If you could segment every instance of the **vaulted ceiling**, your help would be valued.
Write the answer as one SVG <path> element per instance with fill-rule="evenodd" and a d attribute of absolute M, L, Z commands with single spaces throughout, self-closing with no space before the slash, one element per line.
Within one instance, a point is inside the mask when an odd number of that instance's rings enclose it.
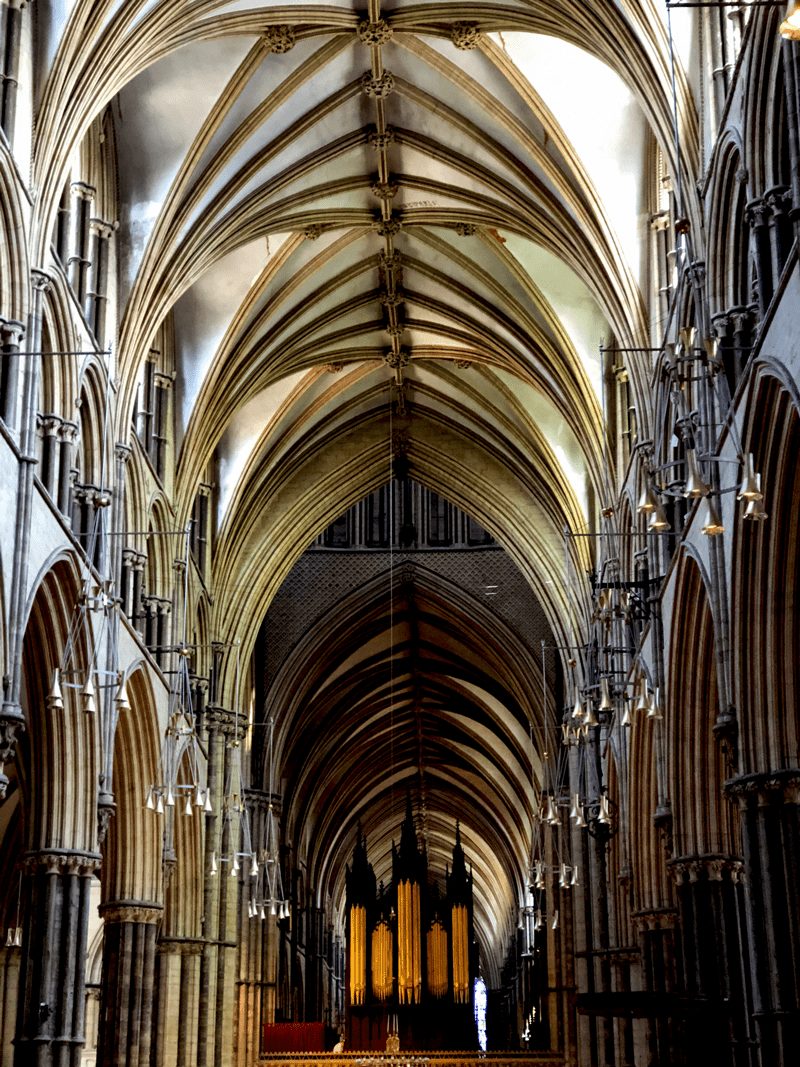
<path fill-rule="evenodd" d="M 51 73 L 41 92 L 33 169 L 37 195 L 33 236 L 43 250 L 49 239 L 65 169 L 94 116 L 112 108 L 118 156 L 120 438 L 129 426 L 141 365 L 158 327 L 170 315 L 175 342 L 178 442 L 175 504 L 179 523 L 189 512 L 198 483 L 213 460 L 219 479 L 219 540 L 214 563 L 214 636 L 241 640 L 248 653 L 270 602 L 299 555 L 331 520 L 388 478 L 393 450 L 407 454 L 413 476 L 475 516 L 505 547 L 539 599 L 555 638 L 566 640 L 582 607 L 564 566 L 563 529 L 591 525 L 604 492 L 601 343 L 648 344 L 646 235 L 655 148 L 672 156 L 670 72 L 663 3 L 603 0 L 589 7 L 570 0 L 509 0 L 505 3 L 334 3 L 266 5 L 253 0 L 74 0 L 42 32 L 43 61 Z M 518 852 L 506 788 L 524 777 L 508 753 L 487 753 L 485 796 L 492 818 L 507 827 L 506 852 Z M 679 70 L 677 107 L 690 134 L 693 115 Z M 443 824 L 458 805 L 442 791 L 431 817 Z M 588 542 L 573 542 L 572 569 L 589 566 Z M 649 389 L 646 369 L 632 366 L 633 389 L 641 399 Z M 518 733 L 519 704 L 508 698 L 508 736 Z M 385 686 L 379 655 L 361 681 L 373 673 L 376 692 Z M 327 693 L 328 711 L 358 702 Z M 403 640 L 379 625 L 384 649 Z M 466 840 L 480 839 L 480 818 L 474 817 Z M 442 678 L 420 680 L 438 692 Z"/>

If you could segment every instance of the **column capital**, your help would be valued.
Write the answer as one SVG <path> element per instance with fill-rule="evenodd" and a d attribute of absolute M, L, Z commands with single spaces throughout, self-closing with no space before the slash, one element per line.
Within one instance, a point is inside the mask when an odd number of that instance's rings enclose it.
<path fill-rule="evenodd" d="M 59 429 L 59 436 L 61 441 L 68 444 L 74 444 L 77 440 L 79 429 L 78 424 L 69 420 L 63 420 Z"/>
<path fill-rule="evenodd" d="M 92 217 L 89 221 L 90 231 L 103 239 L 108 240 L 113 236 L 113 234 L 118 227 L 118 223 L 109 222 L 98 218 Z"/>
<path fill-rule="evenodd" d="M 246 732 L 247 724 L 242 715 L 218 705 L 208 705 L 204 710 L 204 724 L 209 733 L 218 732 L 228 738 L 239 740 L 243 738 Z"/>
<path fill-rule="evenodd" d="M 49 291 L 52 285 L 52 278 L 47 272 L 39 268 L 32 268 L 31 273 L 31 284 L 34 291 L 43 292 Z"/>
<path fill-rule="evenodd" d="M 58 435 L 63 422 L 62 418 L 56 414 L 52 413 L 43 413 L 39 412 L 37 415 L 37 423 L 43 435 L 44 436 L 55 437 Z"/>
<path fill-rule="evenodd" d="M 45 849 L 37 851 L 25 853 L 22 860 L 23 870 L 28 874 L 33 874 L 40 870 L 47 874 L 59 874 L 66 873 L 84 876 L 91 876 L 99 870 L 102 862 L 102 856 L 98 853 L 86 852 L 78 850 Z"/>
<path fill-rule="evenodd" d="M 112 901 L 99 905 L 98 912 L 106 924 L 115 923 L 127 923 L 158 924 L 161 920 L 164 910 L 162 905 L 155 902 L 132 900 L 124 900 L 120 901 Z"/>
<path fill-rule="evenodd" d="M 25 335 L 25 328 L 23 323 L 16 320 L 2 320 L 0 323 L 0 343 L 5 348 L 18 348 L 21 344 Z"/>
<path fill-rule="evenodd" d="M 132 453 L 132 447 L 124 442 L 116 442 L 114 447 L 115 457 L 119 463 L 126 464 Z"/>
<path fill-rule="evenodd" d="M 744 214 L 745 220 L 751 228 L 759 228 L 767 225 L 770 213 L 770 209 L 768 204 L 764 198 L 760 197 L 752 200 L 746 204 Z"/>
<path fill-rule="evenodd" d="M 730 796 L 739 800 L 740 804 L 745 805 L 752 801 L 762 804 L 771 803 L 800 804 L 800 768 L 789 768 L 789 769 L 737 776 L 724 782 L 724 791 Z"/>
<path fill-rule="evenodd" d="M 96 195 L 96 188 L 87 183 L 80 181 L 72 182 L 70 187 L 73 194 L 80 199 L 90 200 Z"/>
<path fill-rule="evenodd" d="M 650 909 L 644 909 L 632 914 L 631 918 L 635 927 L 641 931 L 649 931 L 674 929 L 677 925 L 678 918 L 676 909 L 666 908 L 654 908 Z"/>
<path fill-rule="evenodd" d="M 733 885 L 744 881 L 744 865 L 741 858 L 714 854 L 707 855 L 683 856 L 667 862 L 677 886 L 702 882 L 721 882 L 729 879 Z"/>

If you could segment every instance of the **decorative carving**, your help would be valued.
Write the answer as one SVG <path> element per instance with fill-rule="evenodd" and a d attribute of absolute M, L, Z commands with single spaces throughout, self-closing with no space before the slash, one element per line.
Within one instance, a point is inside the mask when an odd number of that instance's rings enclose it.
<path fill-rule="evenodd" d="M 217 705 L 208 705 L 204 712 L 204 723 L 209 733 L 218 732 L 227 738 L 239 741 L 244 737 L 246 730 L 246 723 L 242 721 L 242 716 L 233 711 Z"/>
<path fill-rule="evenodd" d="M 331 362 L 324 365 L 324 370 L 329 373 L 334 374 L 340 373 L 344 368 L 345 363 L 341 362 Z"/>
<path fill-rule="evenodd" d="M 367 142 L 374 150 L 383 150 L 395 142 L 396 136 L 394 129 L 390 126 L 386 126 L 385 130 L 381 132 L 374 128 L 369 131 L 367 135 Z"/>
<path fill-rule="evenodd" d="M 372 194 L 377 198 L 386 201 L 392 200 L 398 191 L 398 185 L 394 182 L 388 182 L 374 181 L 370 187 Z"/>
<path fill-rule="evenodd" d="M 116 458 L 119 463 L 126 464 L 130 457 L 132 452 L 132 447 L 123 442 L 117 442 L 114 447 Z"/>
<path fill-rule="evenodd" d="M 388 367 L 394 370 L 408 366 L 410 359 L 410 355 L 407 349 L 401 348 L 396 352 L 393 350 L 388 350 L 384 356 L 384 361 Z"/>
<path fill-rule="evenodd" d="M 0 321 L 0 343 L 3 347 L 16 351 L 22 343 L 25 335 L 25 328 L 23 324 L 16 320 Z"/>
<path fill-rule="evenodd" d="M 777 802 L 787 804 L 800 804 L 800 767 L 761 774 L 743 775 L 725 782 L 724 790 L 729 796 L 739 799 L 744 806 L 752 799 L 762 803 Z"/>
<path fill-rule="evenodd" d="M 482 36 L 475 22 L 459 21 L 453 24 L 451 28 L 451 39 L 455 47 L 460 50 L 474 50 L 480 42 Z"/>
<path fill-rule="evenodd" d="M 262 36 L 262 39 L 269 53 L 276 54 L 281 54 L 290 51 L 295 45 L 295 38 L 294 29 L 290 26 L 285 24 L 268 27 Z"/>
<path fill-rule="evenodd" d="M 463 370 L 467 370 L 471 368 L 473 364 L 472 360 L 464 359 L 458 359 L 454 361 L 456 368 Z"/>
<path fill-rule="evenodd" d="M 155 924 L 160 923 L 163 912 L 163 906 L 154 902 L 127 900 L 102 903 L 97 909 L 106 924 L 113 923 L 132 923 Z"/>
<path fill-rule="evenodd" d="M 62 419 L 58 415 L 52 414 L 45 414 L 39 413 L 37 416 L 37 424 L 41 432 L 44 437 L 56 437 L 62 423 Z"/>
<path fill-rule="evenodd" d="M 385 99 L 394 91 L 394 78 L 390 71 L 385 70 L 378 76 L 373 75 L 371 71 L 366 72 L 361 79 L 362 89 L 367 96 L 377 99 Z"/>
<path fill-rule="evenodd" d="M 383 19 L 372 21 L 368 19 L 363 19 L 358 23 L 357 30 L 357 35 L 360 42 L 365 45 L 371 47 L 380 46 L 387 43 L 392 39 L 393 33 L 392 27 Z"/>
<path fill-rule="evenodd" d="M 18 734 L 26 728 L 21 708 L 17 705 L 7 704 L 3 708 L 0 720 L 0 800 L 5 799 L 9 781 L 4 772 L 4 765 L 11 762 L 15 756 Z"/>
<path fill-rule="evenodd" d="M 97 815 L 97 826 L 98 842 L 102 845 L 106 839 L 111 820 L 116 815 L 116 808 L 113 802 L 109 804 L 98 804 Z"/>
<path fill-rule="evenodd" d="M 403 456 L 407 453 L 409 445 L 409 434 L 407 430 L 403 429 L 395 429 L 392 433 L 391 448 L 393 457 Z"/>
<path fill-rule="evenodd" d="M 402 258 L 400 253 L 396 251 L 388 252 L 384 250 L 380 252 L 380 263 L 381 267 L 388 271 L 397 269 L 402 263 Z"/>
<path fill-rule="evenodd" d="M 395 291 L 393 294 L 386 291 L 382 291 L 379 295 L 379 301 L 383 307 L 396 307 L 402 304 L 404 297 L 400 291 Z"/>
<path fill-rule="evenodd" d="M 400 217 L 394 214 L 388 219 L 380 219 L 375 222 L 374 226 L 377 233 L 381 236 L 393 236 L 400 232 L 402 228 L 402 221 Z"/>
<path fill-rule="evenodd" d="M 102 858 L 101 854 L 84 852 L 73 850 L 60 850 L 53 849 L 37 852 L 31 852 L 24 855 L 22 862 L 22 867 L 26 874 L 31 875 L 38 870 L 43 870 L 49 874 L 73 874 L 81 876 L 90 876 L 96 873 L 101 866 Z"/>
<path fill-rule="evenodd" d="M 474 236 L 477 231 L 477 227 L 475 224 L 463 222 L 458 222 L 455 226 L 455 230 L 458 235 L 462 237 Z"/>
<path fill-rule="evenodd" d="M 391 322 L 385 325 L 385 331 L 389 336 L 398 337 L 404 333 L 406 328 L 403 322 L 398 321 L 393 323 Z"/>
<path fill-rule="evenodd" d="M 322 224 L 311 224 L 304 229 L 303 233 L 305 238 L 310 241 L 317 240 L 322 233 L 324 228 Z"/>

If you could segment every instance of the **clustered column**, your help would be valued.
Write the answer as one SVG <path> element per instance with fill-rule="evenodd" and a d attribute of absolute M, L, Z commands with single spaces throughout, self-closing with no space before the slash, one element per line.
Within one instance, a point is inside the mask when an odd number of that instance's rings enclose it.
<path fill-rule="evenodd" d="M 741 776 L 728 783 L 728 793 L 738 799 L 741 811 L 744 857 L 748 877 L 746 887 L 755 1021 L 762 1064 L 791 1063 L 796 1056 L 800 1041 L 800 960 L 797 955 L 800 944 L 800 769 Z"/>
<path fill-rule="evenodd" d="M 708 1040 L 716 1041 L 715 1059 L 721 1064 L 726 1063 L 743 1067 L 751 1063 L 750 1007 L 743 961 L 746 957 L 746 938 L 743 903 L 743 864 L 740 859 L 716 856 L 696 856 L 672 863 L 671 868 L 676 882 L 680 913 L 680 952 L 683 992 L 692 997 L 708 998 L 709 1003 L 702 1022 Z"/>
<path fill-rule="evenodd" d="M 27 854 L 22 868 L 28 884 L 22 895 L 29 903 L 24 922 L 19 991 L 19 1009 L 14 1067 L 79 1067 L 85 1036 L 85 971 L 92 877 L 99 868 L 101 858 L 98 854 L 64 850 L 50 850 Z"/>
<path fill-rule="evenodd" d="M 150 1067 L 152 1042 L 155 974 L 156 941 L 163 908 L 155 903 L 126 901 L 105 904 L 100 909 L 104 922 L 102 985 L 103 1004 L 100 1018 L 97 1063 L 98 1067 Z"/>

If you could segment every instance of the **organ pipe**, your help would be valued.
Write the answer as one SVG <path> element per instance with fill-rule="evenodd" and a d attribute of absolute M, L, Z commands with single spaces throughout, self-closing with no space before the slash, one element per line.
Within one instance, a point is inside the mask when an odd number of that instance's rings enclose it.
<path fill-rule="evenodd" d="M 456 904 L 452 909 L 452 953 L 453 975 L 453 998 L 456 1003 L 468 1003 L 470 998 L 469 963 L 468 910 L 464 904 Z"/>
<path fill-rule="evenodd" d="M 385 921 L 381 921 L 374 929 L 372 935 L 372 991 L 375 998 L 382 1001 L 388 1000 L 391 996 L 393 991 L 393 938 L 391 930 Z"/>
<path fill-rule="evenodd" d="M 429 994 L 436 998 L 445 997 L 448 991 L 448 947 L 447 934 L 440 920 L 436 919 L 427 934 L 427 982 Z"/>
<path fill-rule="evenodd" d="M 361 1005 L 365 1004 L 366 986 L 366 908 L 359 905 L 353 905 L 350 910 L 350 1002 L 354 1005 Z"/>
<path fill-rule="evenodd" d="M 420 889 L 418 883 L 405 880 L 399 883 L 397 889 L 398 898 L 397 917 L 398 943 L 398 999 L 401 1004 L 420 1003 L 422 982 L 421 969 L 421 926 Z"/>

